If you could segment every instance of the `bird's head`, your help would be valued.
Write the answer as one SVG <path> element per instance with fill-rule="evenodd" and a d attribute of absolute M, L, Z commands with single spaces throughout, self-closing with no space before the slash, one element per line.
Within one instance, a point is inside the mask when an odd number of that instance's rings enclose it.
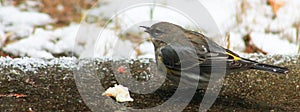
<path fill-rule="evenodd" d="M 177 25 L 171 23 L 165 22 L 160 22 L 155 24 L 154 24 L 150 27 L 145 26 L 141 26 L 139 27 L 145 28 L 145 32 L 149 33 L 151 36 L 152 40 L 158 40 L 166 42 L 166 43 L 171 42 L 175 39 L 174 38 L 178 37 L 182 37 L 184 36 L 180 36 L 184 34 L 184 29 L 181 27 Z"/>
<path fill-rule="evenodd" d="M 153 38 L 163 38 L 161 37 L 165 35 L 176 34 L 178 32 L 182 32 L 182 29 L 184 29 L 179 26 L 171 23 L 165 22 L 160 22 L 155 24 L 154 24 L 150 27 L 145 26 L 141 26 L 139 27 L 145 28 L 145 32 L 149 33 L 152 37 Z"/>

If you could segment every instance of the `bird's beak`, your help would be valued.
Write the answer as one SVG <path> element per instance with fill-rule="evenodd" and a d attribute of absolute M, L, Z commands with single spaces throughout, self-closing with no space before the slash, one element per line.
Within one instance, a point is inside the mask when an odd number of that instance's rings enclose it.
<path fill-rule="evenodd" d="M 150 27 L 145 26 L 141 26 L 139 27 L 145 28 L 145 32 L 150 33 Z"/>

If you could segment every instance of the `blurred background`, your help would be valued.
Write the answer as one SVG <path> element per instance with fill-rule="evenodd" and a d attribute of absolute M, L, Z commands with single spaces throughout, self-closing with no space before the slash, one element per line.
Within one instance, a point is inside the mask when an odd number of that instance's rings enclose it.
<path fill-rule="evenodd" d="M 175 12 L 154 5 L 150 7 L 132 8 L 132 10 L 126 10 L 120 13 L 114 11 L 115 5 L 114 1 L 110 0 L 73 0 L 69 1 L 65 0 L 0 0 L 0 56 L 8 56 L 13 58 L 26 56 L 40 58 L 71 57 L 71 56 L 80 58 L 91 57 L 108 57 L 131 58 L 154 58 L 154 53 L 153 46 L 149 39 L 149 35 L 145 34 L 142 29 L 138 28 L 137 21 L 143 22 L 143 20 L 160 20 L 169 21 L 182 26 L 185 28 L 201 32 L 213 39 L 224 47 L 234 51 L 241 55 L 245 55 L 254 53 L 268 55 L 280 54 L 281 55 L 300 55 L 300 0 L 198 0 L 208 11 L 218 27 L 219 32 L 210 32 L 208 27 L 196 28 L 187 23 L 183 16 Z M 168 5 L 168 1 L 165 0 L 163 5 Z M 154 4 L 157 1 L 153 0 Z M 172 16 L 165 16 L 167 14 Z"/>

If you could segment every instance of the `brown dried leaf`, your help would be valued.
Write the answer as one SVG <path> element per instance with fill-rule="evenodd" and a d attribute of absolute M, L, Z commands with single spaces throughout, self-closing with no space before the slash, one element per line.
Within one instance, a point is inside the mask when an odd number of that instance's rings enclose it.
<path fill-rule="evenodd" d="M 285 2 L 282 0 L 268 0 L 268 2 L 272 8 L 273 9 L 273 13 L 276 15 L 277 15 L 277 11 L 283 6 L 284 6 Z"/>

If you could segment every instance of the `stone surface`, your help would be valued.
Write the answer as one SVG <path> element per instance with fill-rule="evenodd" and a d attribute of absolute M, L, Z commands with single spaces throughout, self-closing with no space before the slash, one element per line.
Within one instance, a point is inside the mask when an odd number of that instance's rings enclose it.
<path fill-rule="evenodd" d="M 103 111 L 123 111 L 137 109 L 147 109 L 161 105 L 171 97 L 176 90 L 176 86 L 167 79 L 159 89 L 150 93 L 146 93 L 149 89 L 154 89 L 160 85 L 164 76 L 157 74 L 153 71 L 155 64 L 152 59 L 128 60 L 94 59 L 82 59 L 78 60 L 73 58 L 64 58 L 47 60 L 26 58 L 18 59 L 0 58 L 0 111 L 90 111 L 94 110 Z M 299 110 L 300 100 L 300 60 L 299 56 L 252 56 L 251 59 L 259 59 L 266 58 L 263 60 L 257 60 L 265 63 L 274 64 L 287 67 L 291 70 L 287 75 L 275 74 L 267 72 L 252 70 L 227 74 L 223 84 L 223 87 L 216 101 L 209 111 L 294 111 Z M 103 91 L 117 83 L 121 83 L 133 91 L 130 94 L 134 100 L 133 102 L 118 103 L 112 98 L 101 95 Z M 196 92 L 193 98 L 184 110 L 187 111 L 198 111 L 200 103 L 204 94 L 204 89 Z M 183 106 L 186 102 L 178 101 L 163 109 L 168 110 L 172 110 L 177 109 L 174 107 Z M 133 79 L 132 82 L 137 81 L 146 83 L 131 83 L 126 79 Z M 185 90 L 179 90 L 184 92 Z"/>

